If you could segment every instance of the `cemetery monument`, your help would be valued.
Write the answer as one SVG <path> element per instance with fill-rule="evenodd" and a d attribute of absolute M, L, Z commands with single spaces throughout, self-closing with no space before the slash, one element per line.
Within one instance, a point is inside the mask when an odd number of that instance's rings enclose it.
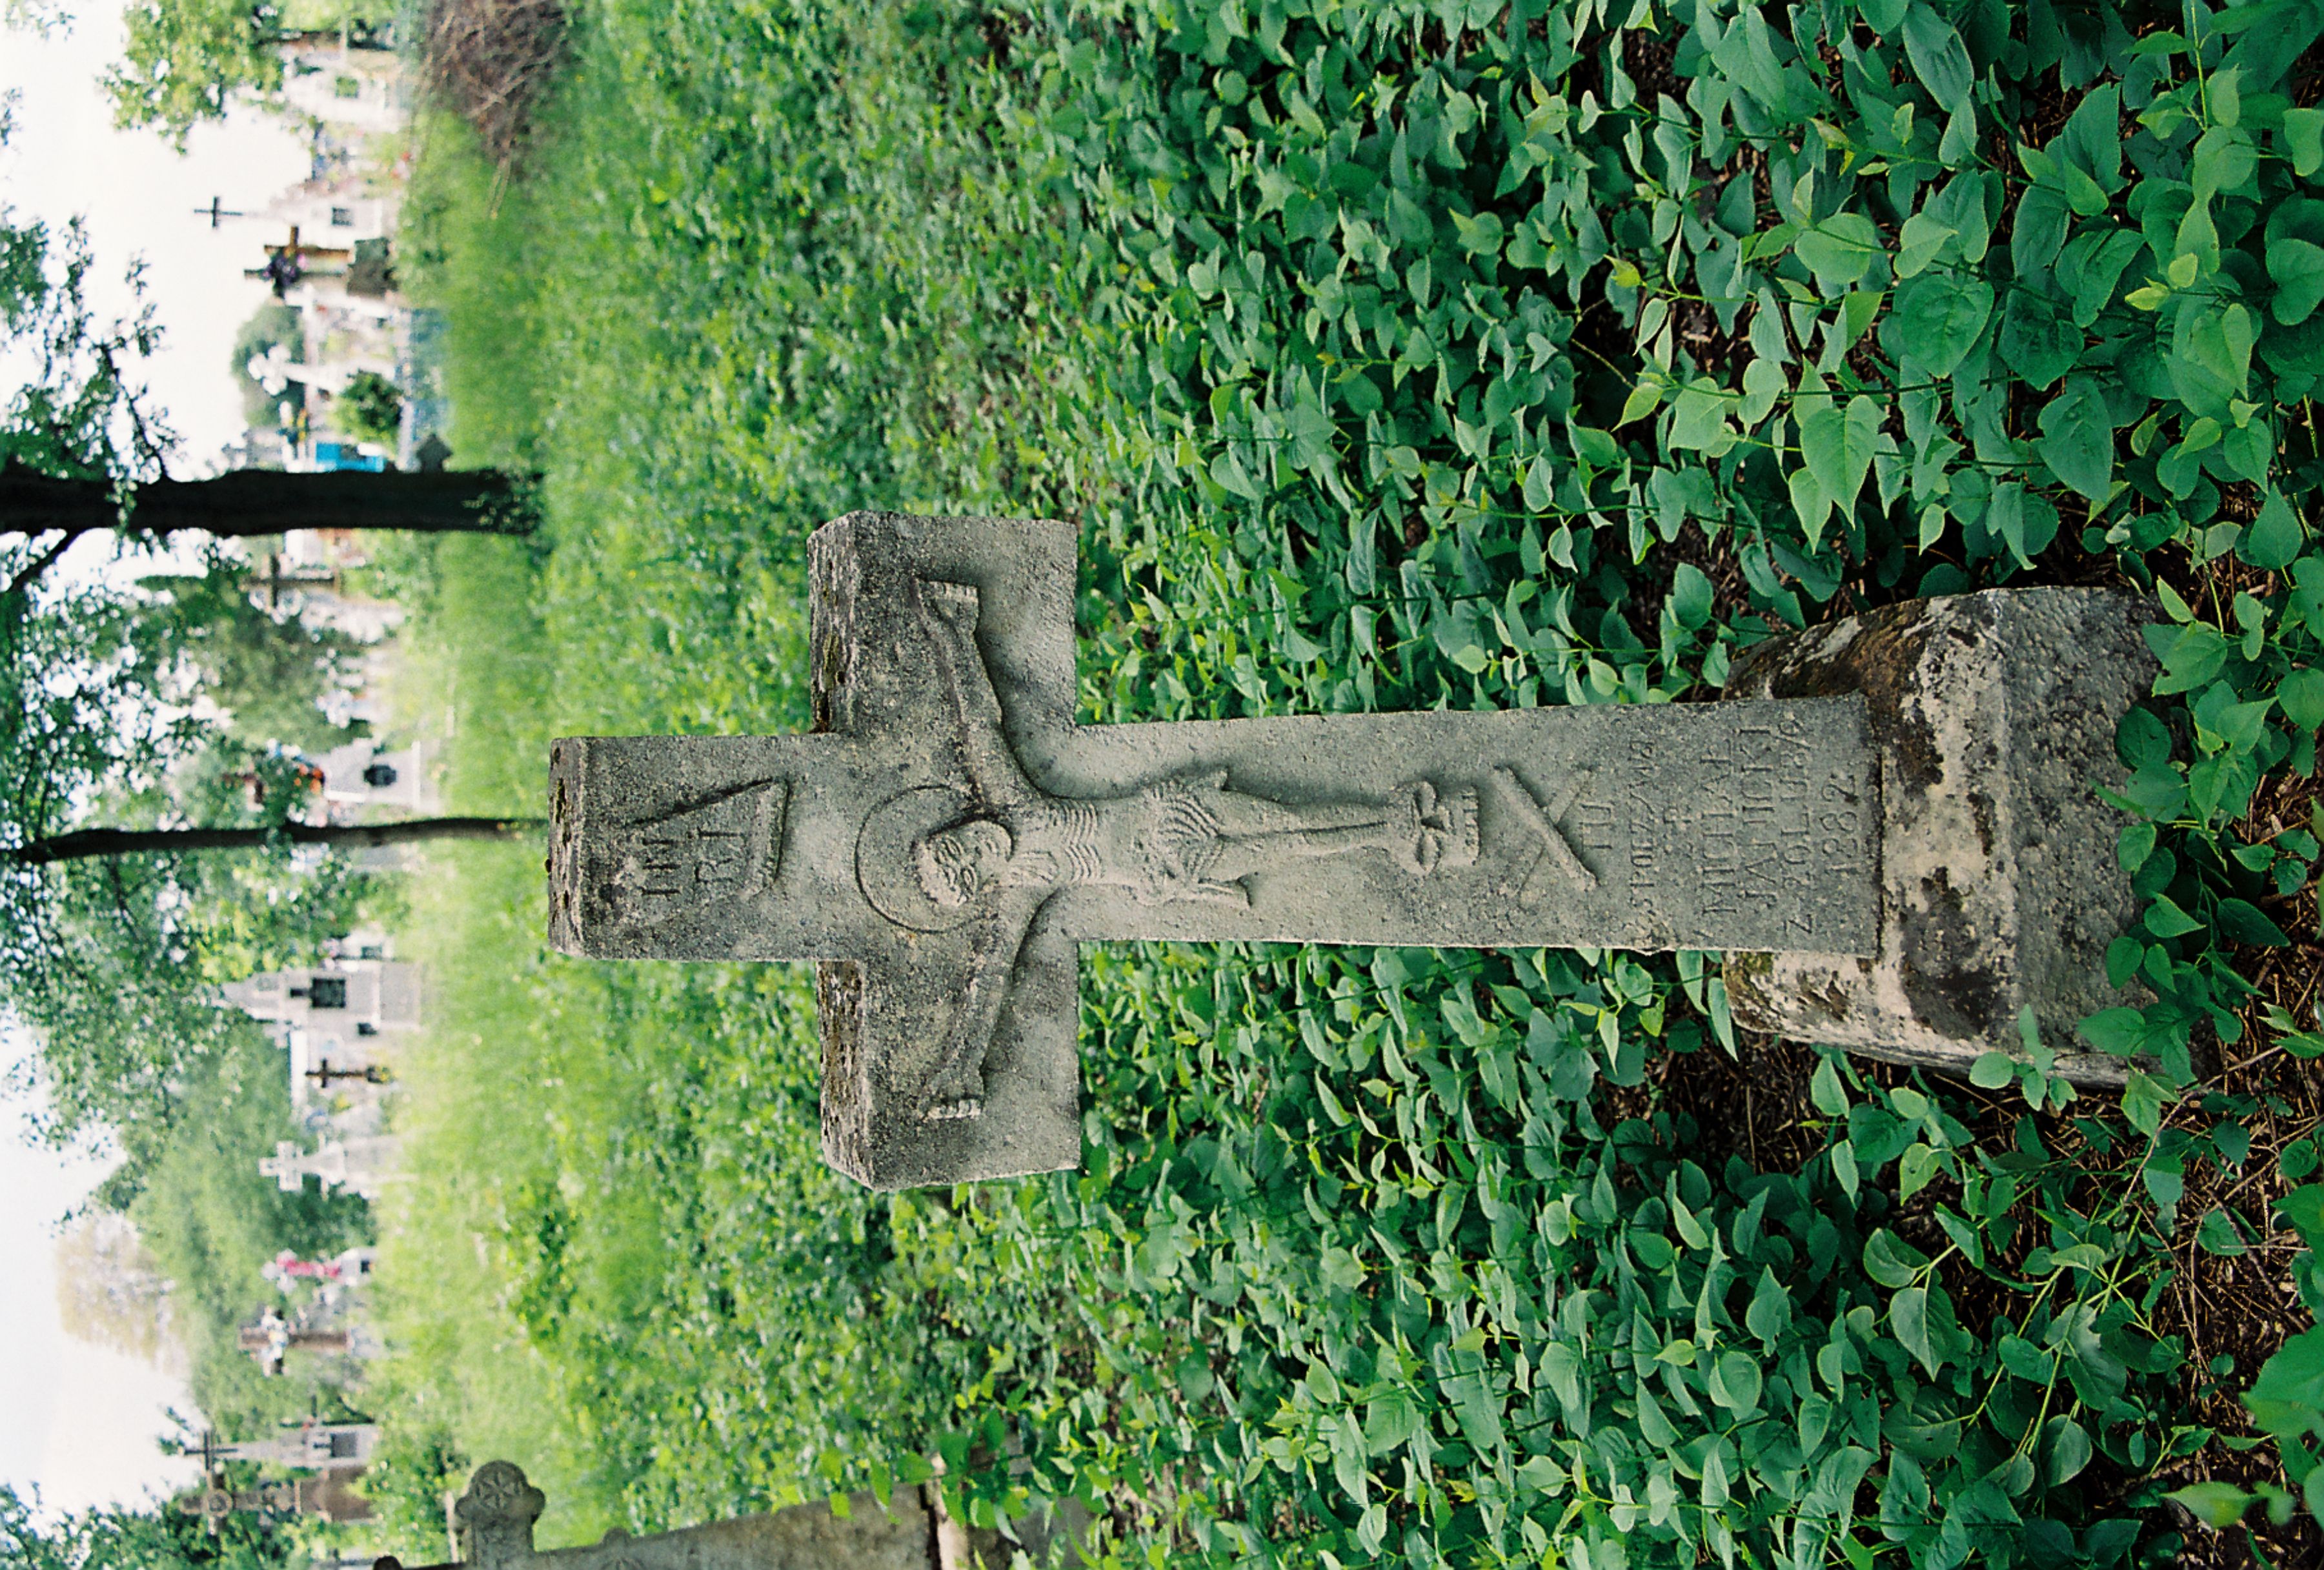
<path fill-rule="evenodd" d="M 1078 1160 L 1077 945 L 1129 938 L 1455 947 L 1590 947 L 1726 951 L 1739 1012 L 1793 1035 L 1948 1064 L 2013 1044 L 2023 1007 L 2057 1040 L 2088 1006 L 2099 955 L 2133 912 L 2090 783 L 2110 770 L 2113 720 L 2143 688 L 2135 602 L 2088 591 L 2036 590 L 1919 603 L 1754 652 L 1729 701 L 1087 726 L 1074 723 L 1075 535 L 1063 523 L 856 513 L 817 530 L 810 546 L 814 734 L 800 736 L 566 738 L 551 755 L 550 928 L 560 949 L 596 958 L 816 959 L 826 1159 L 867 1185 L 887 1189 L 1069 1168 Z M 2103 1074 L 2119 1064 L 2069 1057 L 2068 1071 Z"/>
<path fill-rule="evenodd" d="M 1063 1564 L 1083 1564 L 1073 1546 L 1088 1522 L 1078 1514 L 1053 1534 L 1044 1518 L 1013 1523 L 1006 1532 L 966 1528 L 947 1515 L 934 1484 L 896 1487 L 883 1498 L 867 1492 L 846 1496 L 840 1512 L 823 1501 L 641 1538 L 615 1530 L 596 1545 L 537 1550 L 533 1530 L 547 1501 L 517 1465 L 496 1460 L 479 1467 L 451 1510 L 459 1565 L 468 1570 L 970 1570 L 973 1565 L 1003 1565 L 1020 1549 L 1035 1565 L 1051 1562 L 1052 1543 L 1064 1549 Z M 397 1561 L 386 1558 L 375 1570 L 403 1570 Z"/>

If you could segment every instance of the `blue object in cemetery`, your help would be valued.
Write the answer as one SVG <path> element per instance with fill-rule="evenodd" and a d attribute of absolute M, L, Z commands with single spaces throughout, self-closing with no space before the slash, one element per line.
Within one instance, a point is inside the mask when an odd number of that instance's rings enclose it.
<path fill-rule="evenodd" d="M 318 441 L 314 446 L 315 463 L 319 470 L 383 472 L 387 462 L 383 456 L 364 454 L 355 443 Z"/>

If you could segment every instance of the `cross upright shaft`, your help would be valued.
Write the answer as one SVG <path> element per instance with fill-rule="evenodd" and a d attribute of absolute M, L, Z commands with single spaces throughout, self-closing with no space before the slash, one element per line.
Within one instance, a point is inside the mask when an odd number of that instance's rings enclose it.
<path fill-rule="evenodd" d="M 1054 1169 L 1078 1161 L 1076 949 L 1081 941 L 1143 938 L 1471 947 L 1536 945 L 1871 953 L 1878 920 L 1876 775 L 1854 697 L 1698 705 L 1314 716 L 1102 726 L 1074 725 L 1074 535 L 1066 524 L 857 513 L 817 531 L 811 546 L 815 726 L 806 736 L 588 738 L 560 740 L 552 757 L 551 937 L 566 952 L 604 958 L 817 959 L 826 1157 L 863 1182 L 887 1188 Z"/>

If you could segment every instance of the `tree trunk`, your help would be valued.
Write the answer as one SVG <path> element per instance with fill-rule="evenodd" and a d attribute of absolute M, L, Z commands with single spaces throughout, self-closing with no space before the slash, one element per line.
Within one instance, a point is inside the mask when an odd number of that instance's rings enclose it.
<path fill-rule="evenodd" d="M 306 473 L 244 468 L 203 481 L 161 481 L 133 487 L 129 527 L 158 537 L 194 531 L 222 538 L 266 536 L 299 529 L 389 530 L 420 531 L 526 532 L 530 520 L 512 520 L 492 505 L 512 499 L 512 477 L 496 471 L 345 471 Z M 121 525 L 109 481 L 54 478 L 14 464 L 0 473 L 0 532 L 30 535 L 59 529 L 73 536 Z"/>
<path fill-rule="evenodd" d="M 293 823 L 270 827 L 154 829 L 89 828 L 34 840 L 6 854 L 19 864 L 34 865 L 133 854 L 176 853 L 260 847 L 275 841 L 351 849 L 445 839 L 510 839 L 545 827 L 543 819 L 522 817 L 469 817 L 427 818 L 364 825 L 315 825 Z"/>

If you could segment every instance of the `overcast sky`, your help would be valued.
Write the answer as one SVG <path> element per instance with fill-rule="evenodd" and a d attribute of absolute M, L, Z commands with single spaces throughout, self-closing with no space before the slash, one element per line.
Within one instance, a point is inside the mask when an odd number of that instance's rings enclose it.
<path fill-rule="evenodd" d="M 156 1441 L 175 1429 L 166 1414 L 171 1408 L 191 1415 L 191 1399 L 182 1381 L 134 1357 L 67 1336 L 59 1318 L 54 1264 L 55 1223 L 80 1202 L 106 1168 L 88 1159 L 68 1164 L 25 1143 L 21 1104 L 0 1104 L 0 1480 L 23 1492 L 36 1485 L 43 1506 L 60 1511 L 114 1502 L 133 1504 L 191 1484 L 198 1468 L 184 1459 L 162 1456 Z M 4 1049 L 12 1058 L 23 1050 L 22 1039 L 11 1038 Z"/>
<path fill-rule="evenodd" d="M 189 476 L 211 472 L 217 451 L 242 430 L 239 396 L 228 368 L 236 329 L 268 297 L 265 284 L 242 276 L 244 269 L 263 263 L 263 241 L 281 241 L 281 226 L 229 218 L 214 231 L 194 210 L 222 196 L 226 208 L 254 212 L 309 171 L 306 142 L 281 118 L 250 108 L 194 130 L 183 158 L 153 132 L 116 132 L 97 78 L 119 51 L 118 11 L 91 5 L 68 33 L 45 39 L 0 30 L 0 90 L 18 93 L 14 134 L 0 156 L 0 195 L 19 222 L 34 216 L 59 226 L 77 215 L 86 217 L 97 264 L 99 302 L 120 313 L 131 307 L 123 272 L 134 255 L 145 259 L 147 293 L 164 328 L 162 346 L 150 365 L 150 383 L 183 445 L 171 470 Z"/>
<path fill-rule="evenodd" d="M 165 333 L 148 375 L 156 401 L 182 441 L 171 471 L 189 477 L 211 472 L 219 448 L 241 431 L 240 399 L 228 366 L 236 329 L 266 298 L 265 286 L 241 274 L 263 261 L 261 240 L 281 236 L 254 220 L 228 221 L 214 232 L 193 210 L 221 196 L 226 208 L 254 211 L 309 171 L 305 141 L 277 118 L 251 109 L 195 131 L 183 158 L 154 134 L 116 132 L 97 78 L 119 49 L 118 12 L 98 0 L 66 35 L 42 39 L 0 30 L 0 92 L 16 91 L 15 134 L 0 154 L 0 198 L 16 220 L 86 218 L 97 263 L 97 304 L 118 314 L 133 308 L 122 277 L 133 255 L 145 259 L 147 291 Z M 23 1142 L 22 1106 L 0 1102 L 0 1483 L 39 1486 L 44 1505 L 60 1510 L 144 1500 L 190 1483 L 195 1467 L 161 1455 L 154 1441 L 171 1428 L 164 1408 L 191 1409 L 183 1383 L 150 1364 L 67 1337 L 59 1321 L 53 1269 L 55 1224 L 104 1174 L 98 1162 L 66 1163 Z M 25 1043 L 0 1034 L 0 1065 L 21 1057 Z M 10 390 L 6 365 L 0 364 L 0 402 Z"/>

